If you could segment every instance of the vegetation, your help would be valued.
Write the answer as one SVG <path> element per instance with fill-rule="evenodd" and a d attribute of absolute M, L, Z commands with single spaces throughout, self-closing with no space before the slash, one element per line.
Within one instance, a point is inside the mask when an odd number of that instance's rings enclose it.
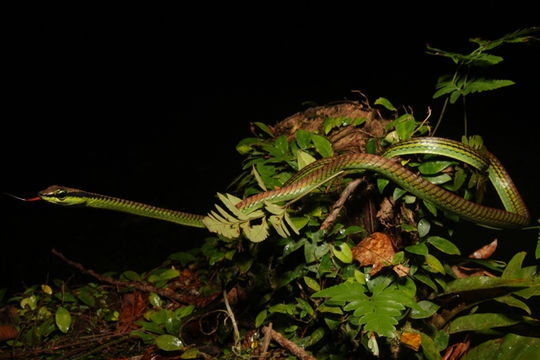
<path fill-rule="evenodd" d="M 347 359 L 357 358 L 478 359 L 531 359 L 540 352 L 540 321 L 538 265 L 523 265 L 540 258 L 540 238 L 535 256 L 519 250 L 507 263 L 490 258 L 497 245 L 484 239 L 474 254 L 462 254 L 461 244 L 469 240 L 452 236 L 459 221 L 372 173 L 341 174 L 304 196 L 283 204 L 270 204 L 245 216 L 234 208 L 238 198 L 229 194 L 218 194 L 221 201 L 205 223 L 214 234 L 206 238 L 200 247 L 170 255 L 159 268 L 142 273 L 98 274 L 54 251 L 67 264 L 92 277 L 94 281 L 78 285 L 59 279 L 27 288 L 23 293 L 11 295 L 0 289 L 0 358 L 87 359 L 188 359 L 198 358 Z M 392 142 L 434 133 L 427 119 L 417 120 L 411 112 L 398 111 L 388 99 L 379 98 L 371 106 L 367 100 L 316 107 L 295 115 L 274 126 L 252 123 L 253 136 L 239 141 L 236 151 L 245 156 L 243 171 L 229 189 L 241 198 L 283 185 L 293 174 L 316 159 L 347 151 L 378 153 Z M 494 41 L 472 40 L 479 48 L 466 55 L 428 48 L 430 53 L 450 58 L 458 65 L 454 76 L 440 78 L 434 97 L 446 96 L 449 104 L 472 93 L 511 85 L 511 81 L 473 78 L 468 71 L 478 64 L 496 65 L 502 58 L 486 52 L 505 43 L 531 41 L 531 28 Z M 484 192 L 485 176 L 465 165 L 431 156 L 410 156 L 402 162 L 435 183 L 470 199 Z M 475 146 L 483 146 L 480 136 L 464 136 L 463 141 Z"/>

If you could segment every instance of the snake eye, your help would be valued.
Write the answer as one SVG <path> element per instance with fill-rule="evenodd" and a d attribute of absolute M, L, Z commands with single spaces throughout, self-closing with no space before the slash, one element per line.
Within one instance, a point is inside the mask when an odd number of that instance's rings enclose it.
<path fill-rule="evenodd" d="M 54 195 L 59 200 L 63 200 L 65 199 L 67 195 L 67 191 L 62 189 L 60 189 L 56 191 Z"/>

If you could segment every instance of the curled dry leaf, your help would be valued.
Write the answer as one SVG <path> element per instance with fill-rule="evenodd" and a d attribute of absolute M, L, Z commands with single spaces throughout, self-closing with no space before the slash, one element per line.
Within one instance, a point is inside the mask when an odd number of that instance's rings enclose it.
<path fill-rule="evenodd" d="M 498 243 L 498 239 L 494 239 L 491 243 L 480 248 L 469 255 L 469 258 L 480 259 L 486 259 L 490 257 L 493 253 L 497 247 Z"/>
<path fill-rule="evenodd" d="M 370 273 L 372 276 L 378 272 L 384 267 L 391 265 L 395 252 L 392 240 L 389 236 L 383 233 L 376 232 L 364 239 L 352 249 L 353 257 L 355 259 L 360 263 L 360 266 L 366 266 L 373 265 L 373 269 Z M 399 276 L 403 276 L 407 274 L 410 269 L 402 265 L 396 265 L 393 269 Z"/>
<path fill-rule="evenodd" d="M 117 324 L 117 332 L 123 332 L 127 330 L 131 330 L 134 326 L 133 322 L 139 319 L 143 315 L 146 310 L 146 304 L 141 292 L 137 292 L 133 293 L 128 293 L 124 295 L 122 303 L 121 311 L 119 316 L 119 320 Z"/>

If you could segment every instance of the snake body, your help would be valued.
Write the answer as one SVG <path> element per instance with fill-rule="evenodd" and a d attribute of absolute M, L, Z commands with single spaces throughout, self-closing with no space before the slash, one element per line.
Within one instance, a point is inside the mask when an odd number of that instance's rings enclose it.
<path fill-rule="evenodd" d="M 441 138 L 428 137 L 412 139 L 398 143 L 387 150 L 380 156 L 371 154 L 348 154 L 332 157 L 324 158 L 305 167 L 290 178 L 281 188 L 260 193 L 247 198 L 238 203 L 236 207 L 246 213 L 263 206 L 265 202 L 278 202 L 290 200 L 309 192 L 339 173 L 370 170 L 384 176 L 393 181 L 407 191 L 445 211 L 455 214 L 464 219 L 483 225 L 496 228 L 518 228 L 527 225 L 530 217 L 527 209 L 520 195 L 507 172 L 497 158 L 488 152 L 483 152 L 460 142 Z M 462 161 L 482 171 L 487 171 L 489 177 L 501 199 L 505 210 L 484 206 L 465 199 L 421 177 L 390 158 L 402 155 L 421 153 L 443 155 Z M 188 226 L 205 227 L 203 220 L 205 216 L 165 209 L 127 200 L 55 185 L 37 193 L 41 199 L 57 204 L 66 205 L 81 205 L 125 212 L 172 222 Z"/>

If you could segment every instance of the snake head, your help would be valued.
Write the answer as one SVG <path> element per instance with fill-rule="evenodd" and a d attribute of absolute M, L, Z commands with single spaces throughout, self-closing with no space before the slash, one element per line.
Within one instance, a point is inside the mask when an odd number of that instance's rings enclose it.
<path fill-rule="evenodd" d="M 38 195 L 41 199 L 55 204 L 67 206 L 76 205 L 84 205 L 86 199 L 83 195 L 82 191 L 62 186 L 53 185 L 43 190 L 38 192 Z"/>

